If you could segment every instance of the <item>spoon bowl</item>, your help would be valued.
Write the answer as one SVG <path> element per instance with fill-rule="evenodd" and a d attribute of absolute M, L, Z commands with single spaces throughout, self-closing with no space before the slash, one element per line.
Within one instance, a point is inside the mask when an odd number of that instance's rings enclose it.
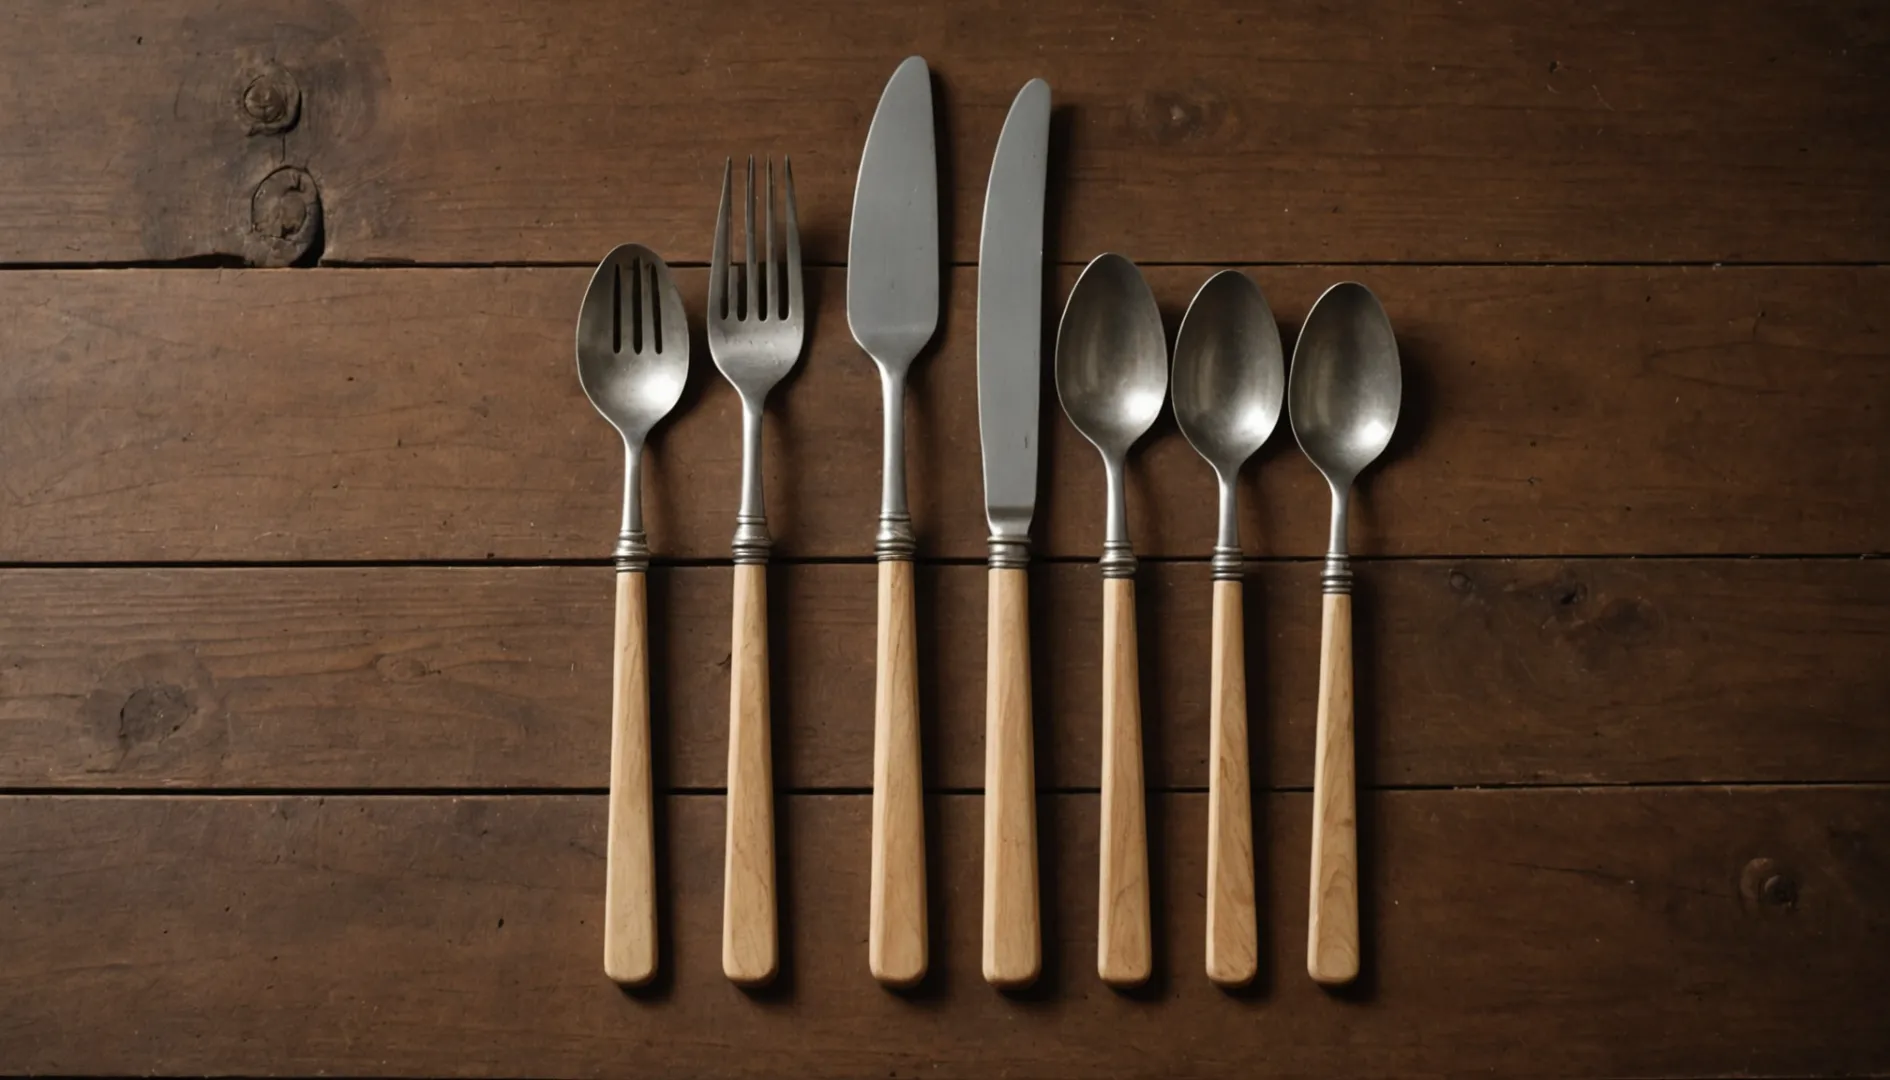
<path fill-rule="evenodd" d="M 619 430 L 627 444 L 640 445 L 657 422 L 674 408 L 686 385 L 689 359 L 688 327 L 681 297 L 662 258 L 640 244 L 624 244 L 611 251 L 596 269 L 581 306 L 576 338 L 577 361 L 582 388 L 597 410 Z"/>
<path fill-rule="evenodd" d="M 1244 463 L 1264 444 L 1276 427 L 1285 401 L 1286 384 L 1283 349 L 1276 321 L 1262 293 L 1244 273 L 1226 269 L 1212 276 L 1197 292 L 1182 323 L 1175 346 L 1172 395 L 1177 422 L 1185 438 L 1228 483 Z"/>
<path fill-rule="evenodd" d="M 1376 297 L 1365 286 L 1347 281 L 1330 287 L 1317 301 L 1302 327 L 1294 352 L 1288 396 L 1292 427 L 1301 449 L 1337 491 L 1343 491 L 1388 445 L 1398 418 L 1402 391 L 1401 366 L 1390 320 Z"/>
<path fill-rule="evenodd" d="M 1058 330 L 1054 371 L 1059 398 L 1073 425 L 1101 452 L 1108 466 L 1118 469 L 1130 446 L 1145 433 L 1159 415 L 1167 385 L 1167 348 L 1159 311 L 1151 290 L 1134 264 L 1118 254 L 1102 254 L 1084 269 L 1073 289 Z"/>

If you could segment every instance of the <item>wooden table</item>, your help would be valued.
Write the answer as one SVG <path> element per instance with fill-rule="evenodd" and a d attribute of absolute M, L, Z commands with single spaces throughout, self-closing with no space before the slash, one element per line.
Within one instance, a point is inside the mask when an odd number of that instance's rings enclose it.
<path fill-rule="evenodd" d="M 0 1071 L 56 1074 L 667 1075 L 1799 1075 L 1890 1071 L 1890 573 L 1879 555 L 1890 523 L 1890 8 L 1874 4 L 1158 2 L 591 4 L 15 0 L 0 12 L 0 1013 Z M 1283 431 L 1243 477 L 1264 974 L 1250 993 L 1215 990 L 1202 973 L 1211 476 L 1165 418 L 1133 462 L 1129 500 L 1140 573 L 1158 978 L 1142 993 L 1109 992 L 1093 976 L 1098 769 L 1101 466 L 1047 398 L 1034 596 L 1047 973 L 1035 992 L 1002 997 L 978 978 L 984 584 L 972 303 L 983 185 L 1005 105 L 1036 75 L 1056 91 L 1050 242 L 1056 304 L 1090 255 L 1117 249 L 1144 263 L 1171 324 L 1212 268 L 1245 264 L 1292 333 L 1324 285 L 1355 277 L 1384 298 L 1407 364 L 1404 424 L 1355 504 L 1366 973 L 1351 993 L 1327 995 L 1302 974 L 1318 586 L 1326 495 Z M 732 988 L 718 970 L 731 531 L 739 462 L 735 399 L 698 350 L 696 377 L 649 461 L 664 978 L 647 994 L 621 994 L 600 972 L 611 584 L 619 447 L 578 390 L 569 343 L 587 268 L 614 243 L 640 239 L 674 260 L 696 320 L 723 156 L 792 153 L 818 317 L 802 367 L 776 399 L 768 433 L 784 978 L 761 994 Z M 878 989 L 865 963 L 878 386 L 845 329 L 843 263 L 855 166 L 876 95 L 899 58 L 918 51 L 937 71 L 950 273 L 944 329 L 917 369 L 908 412 L 919 578 L 934 974 L 909 996 Z"/>

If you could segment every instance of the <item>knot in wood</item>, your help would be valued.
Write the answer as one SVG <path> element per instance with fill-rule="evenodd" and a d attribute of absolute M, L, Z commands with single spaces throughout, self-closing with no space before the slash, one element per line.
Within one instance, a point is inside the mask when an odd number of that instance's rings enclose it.
<path fill-rule="evenodd" d="M 1750 860 L 1740 871 L 1740 893 L 1748 909 L 1753 911 L 1766 910 L 1780 912 L 1794 910 L 1798 897 L 1799 887 L 1794 875 L 1771 858 L 1760 857 Z"/>
<path fill-rule="evenodd" d="M 289 130 L 299 120 L 300 94 L 299 86 L 287 71 L 272 65 L 257 73 L 247 81 L 240 99 L 242 117 L 250 134 L 274 134 Z"/>
<path fill-rule="evenodd" d="M 251 261 L 263 266 L 285 266 L 293 264 L 306 255 L 319 234 L 322 214 L 319 190 L 312 176 L 300 168 L 286 166 L 274 170 L 259 183 L 251 197 L 250 243 L 246 245 Z"/>
<path fill-rule="evenodd" d="M 1781 874 L 1776 874 L 1767 878 L 1760 889 L 1760 901 L 1770 906 L 1788 908 L 1795 906 L 1797 895 L 1797 884 L 1790 878 Z"/>
<path fill-rule="evenodd" d="M 182 687 L 167 683 L 138 687 L 129 695 L 119 712 L 117 738 L 124 745 L 162 739 L 178 731 L 196 712 L 196 704 L 192 695 Z"/>

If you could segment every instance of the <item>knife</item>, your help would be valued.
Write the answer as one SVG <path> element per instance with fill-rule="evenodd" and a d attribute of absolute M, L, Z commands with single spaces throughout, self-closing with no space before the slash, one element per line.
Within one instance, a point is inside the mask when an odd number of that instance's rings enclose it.
<path fill-rule="evenodd" d="M 909 986 L 921 980 L 927 968 L 927 926 L 913 582 L 914 537 L 907 505 L 904 463 L 903 406 L 907 368 L 936 331 L 939 308 L 939 228 L 933 107 L 929 69 L 917 55 L 901 63 L 887 84 L 867 136 L 856 187 L 847 269 L 848 324 L 857 342 L 875 361 L 881 376 L 884 406 L 883 488 L 875 548 L 878 561 L 878 619 L 868 968 L 876 979 L 891 986 Z"/>
<path fill-rule="evenodd" d="M 1034 981 L 1041 967 L 1026 567 L 1037 480 L 1043 263 L 1043 228 L 1051 89 L 1042 79 L 1033 79 L 1017 94 L 1000 135 L 988 185 L 982 228 L 978 284 L 978 394 L 989 539 L 986 751 L 982 968 L 986 981 L 1000 987 L 1021 987 Z"/>

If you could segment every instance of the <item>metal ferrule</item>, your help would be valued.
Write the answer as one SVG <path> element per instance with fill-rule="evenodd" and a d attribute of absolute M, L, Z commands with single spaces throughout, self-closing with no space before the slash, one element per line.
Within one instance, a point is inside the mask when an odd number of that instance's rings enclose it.
<path fill-rule="evenodd" d="M 992 535 L 988 541 L 989 550 L 988 563 L 990 569 L 1025 569 L 1029 561 L 1029 540 Z"/>
<path fill-rule="evenodd" d="M 881 513 L 879 520 L 879 526 L 875 540 L 875 553 L 878 561 L 912 561 L 916 551 L 916 540 L 909 515 Z"/>
<path fill-rule="evenodd" d="M 1239 547 L 1218 546 L 1214 548 L 1211 563 L 1212 575 L 1215 580 L 1228 580 L 1237 581 L 1242 579 L 1244 566 L 1244 555 Z"/>
<path fill-rule="evenodd" d="M 769 560 L 772 544 L 772 540 L 768 530 L 765 515 L 738 514 L 738 525 L 732 542 L 733 560 L 736 564 L 766 564 Z"/>
<path fill-rule="evenodd" d="M 1329 553 L 1326 559 L 1321 577 L 1322 591 L 1328 594 L 1348 594 L 1352 591 L 1353 575 L 1348 556 L 1341 553 Z"/>
<path fill-rule="evenodd" d="M 637 572 L 647 571 L 650 560 L 650 551 L 645 533 L 640 530 L 620 533 L 613 554 L 617 571 L 622 572 L 632 571 Z"/>
<path fill-rule="evenodd" d="M 641 446 L 625 440 L 624 494 L 620 532 L 613 554 L 617 571 L 644 571 L 648 569 L 650 553 L 643 524 L 640 499 Z"/>
<path fill-rule="evenodd" d="M 1104 552 L 1099 562 L 1104 578 L 1126 578 L 1134 576 L 1137 564 L 1128 541 L 1110 541 L 1104 543 Z"/>
<path fill-rule="evenodd" d="M 1217 537 L 1211 564 L 1214 580 L 1240 580 L 1243 567 L 1243 558 L 1238 538 L 1237 505 L 1237 493 L 1233 475 L 1221 474 L 1217 466 L 1217 475 L 1219 491 Z"/>

